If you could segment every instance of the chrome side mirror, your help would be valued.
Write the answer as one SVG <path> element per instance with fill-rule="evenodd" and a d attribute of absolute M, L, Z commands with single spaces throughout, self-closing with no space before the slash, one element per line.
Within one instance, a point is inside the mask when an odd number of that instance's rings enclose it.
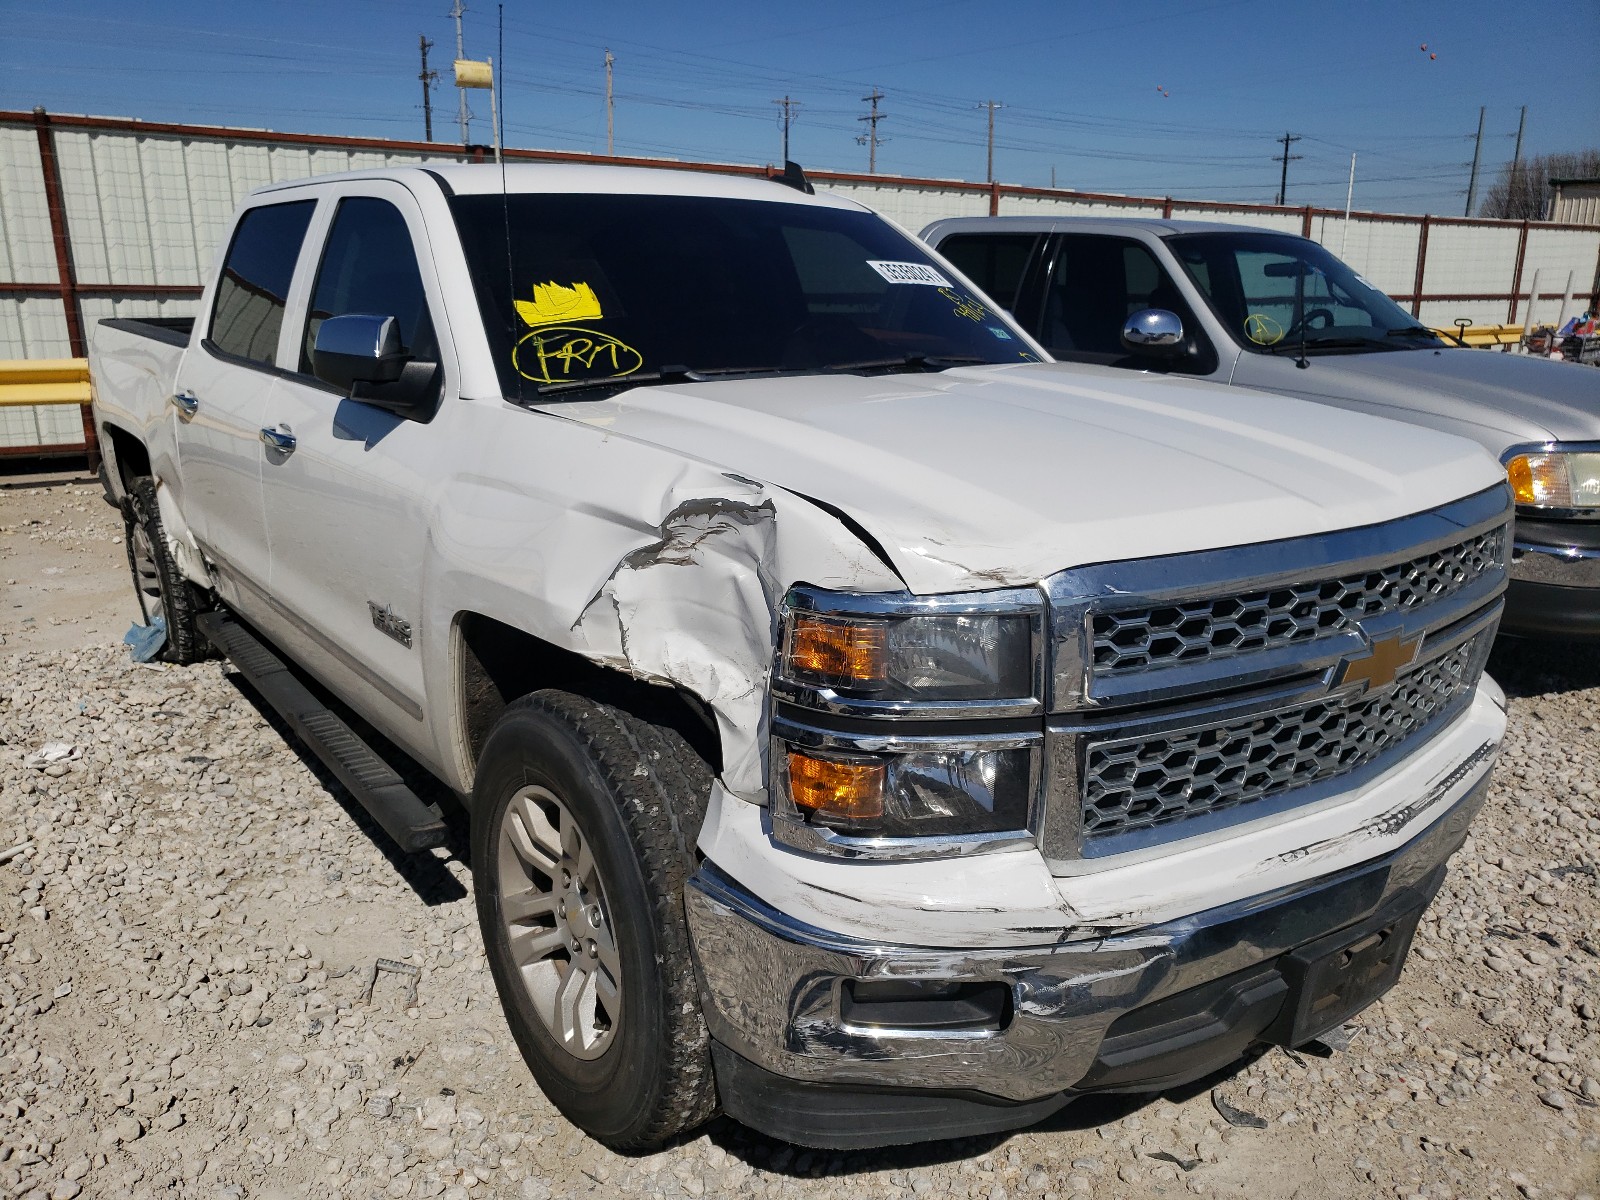
<path fill-rule="evenodd" d="M 390 383 L 400 379 L 410 356 L 404 353 L 395 317 L 372 314 L 347 314 L 324 319 L 318 329 L 311 354 L 313 373 L 320 380 L 348 393 L 356 383 Z"/>
<path fill-rule="evenodd" d="M 1133 354 L 1151 357 L 1173 357 L 1183 351 L 1184 332 L 1180 318 L 1170 311 L 1162 309 L 1147 309 L 1135 313 L 1126 320 L 1121 333 L 1122 346 Z"/>

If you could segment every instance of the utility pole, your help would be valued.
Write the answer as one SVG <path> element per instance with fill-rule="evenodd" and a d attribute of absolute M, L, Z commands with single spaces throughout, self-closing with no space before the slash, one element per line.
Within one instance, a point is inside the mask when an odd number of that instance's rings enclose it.
<path fill-rule="evenodd" d="M 1515 144 L 1513 163 L 1514 170 L 1520 163 L 1520 156 L 1526 122 L 1527 108 L 1525 104 L 1521 109 L 1521 114 Z"/>
<path fill-rule="evenodd" d="M 1474 155 L 1472 163 L 1464 215 L 1470 218 L 1476 200 L 1486 108 L 1481 106 Z"/>
<path fill-rule="evenodd" d="M 613 156 L 614 110 L 613 83 L 613 68 L 614 58 L 610 51 L 606 48 L 604 61 L 606 80 L 607 143 L 607 156 Z"/>
<path fill-rule="evenodd" d="M 998 102 L 991 100 L 982 102 L 977 106 L 987 109 L 987 165 L 986 182 L 994 183 L 994 170 L 993 166 L 994 148 L 994 110 L 1005 106 Z"/>
<path fill-rule="evenodd" d="M 1289 162 L 1301 159 L 1301 155 L 1289 155 L 1289 148 L 1292 143 L 1302 139 L 1297 135 L 1293 135 L 1287 131 L 1281 140 L 1284 147 L 1281 157 L 1282 169 L 1279 191 L 1276 202 L 1280 207 L 1286 203 L 1287 172 Z"/>
<path fill-rule="evenodd" d="M 869 134 L 857 137 L 858 144 L 866 144 L 869 148 L 869 174 L 875 174 L 876 150 L 880 142 L 876 129 L 878 122 L 886 117 L 878 111 L 878 102 L 885 97 L 875 86 L 870 96 L 862 98 L 863 102 L 871 103 L 871 114 L 858 117 L 858 121 L 869 122 Z"/>
<path fill-rule="evenodd" d="M 425 141 L 433 141 L 431 117 L 430 85 L 439 78 L 437 72 L 428 70 L 428 52 L 434 44 L 419 34 L 419 43 L 421 58 L 421 71 L 419 77 L 422 85 L 425 123 Z"/>
<path fill-rule="evenodd" d="M 794 118 L 794 111 L 800 107 L 800 103 L 793 100 L 787 95 L 780 100 L 773 100 L 774 104 L 781 106 L 783 113 L 782 121 L 783 135 L 783 160 L 786 164 L 790 159 L 790 128 Z"/>
<path fill-rule="evenodd" d="M 456 28 L 456 57 L 458 61 L 465 58 L 464 52 L 462 18 L 467 9 L 459 0 L 454 0 L 453 6 L 449 15 L 454 19 Z M 469 141 L 469 113 L 465 91 L 458 88 L 459 106 L 459 125 L 462 144 L 466 145 Z"/>

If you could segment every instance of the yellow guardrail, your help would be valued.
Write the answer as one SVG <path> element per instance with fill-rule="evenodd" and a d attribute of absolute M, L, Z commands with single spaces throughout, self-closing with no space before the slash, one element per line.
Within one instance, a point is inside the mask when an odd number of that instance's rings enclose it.
<path fill-rule="evenodd" d="M 1464 328 L 1454 326 L 1433 328 L 1438 333 L 1448 341 L 1455 342 L 1458 336 L 1472 347 L 1487 347 L 1499 345 L 1515 345 L 1521 340 L 1523 325 L 1519 324 L 1497 324 L 1471 325 Z"/>
<path fill-rule="evenodd" d="M 87 360 L 83 358 L 0 361 L 0 407 L 68 404 L 81 405 L 91 403 L 92 397 Z"/>

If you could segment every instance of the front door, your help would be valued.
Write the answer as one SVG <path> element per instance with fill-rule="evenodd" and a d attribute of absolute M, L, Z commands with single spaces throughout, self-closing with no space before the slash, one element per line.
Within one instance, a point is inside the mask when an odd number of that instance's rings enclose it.
<path fill-rule="evenodd" d="M 284 441 L 263 460 L 262 491 L 272 554 L 271 589 L 282 620 L 274 632 L 290 651 L 344 695 L 363 697 L 363 713 L 404 746 L 417 748 L 424 702 L 423 661 L 430 638 L 444 635 L 424 621 L 425 564 L 441 462 L 440 420 L 409 420 L 341 393 L 313 376 L 311 353 L 321 321 L 334 315 L 375 314 L 395 317 L 412 362 L 437 364 L 430 387 L 435 403 L 444 398 L 446 379 L 432 314 L 441 310 L 420 214 L 403 185 L 370 180 L 341 185 L 331 191 L 332 214 L 306 304 L 295 314 L 298 370 L 279 379 L 263 423 Z"/>

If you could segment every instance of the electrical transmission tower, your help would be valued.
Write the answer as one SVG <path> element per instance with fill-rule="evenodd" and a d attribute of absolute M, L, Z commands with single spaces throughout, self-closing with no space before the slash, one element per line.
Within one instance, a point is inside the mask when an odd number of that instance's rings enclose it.
<path fill-rule="evenodd" d="M 1275 156 L 1282 164 L 1282 170 L 1279 190 L 1276 202 L 1280 207 L 1286 203 L 1287 174 L 1289 161 L 1301 160 L 1302 155 L 1289 155 L 1289 148 L 1292 143 L 1301 140 L 1300 136 L 1286 132 L 1281 141 L 1284 148 L 1281 156 Z"/>
<path fill-rule="evenodd" d="M 801 107 L 800 102 L 794 101 L 787 95 L 780 100 L 773 100 L 774 104 L 781 106 L 783 113 L 782 119 L 783 139 L 783 160 L 786 164 L 790 159 L 790 129 L 794 119 L 794 113 Z"/>
<path fill-rule="evenodd" d="M 876 150 L 883 141 L 876 133 L 877 123 L 887 115 L 879 112 L 877 103 L 885 97 L 875 86 L 870 95 L 861 99 L 871 104 L 871 110 L 869 114 L 858 117 L 858 121 L 868 122 L 868 133 L 857 137 L 857 143 L 869 146 L 869 174 L 876 174 Z"/>
<path fill-rule="evenodd" d="M 428 53 L 434 44 L 419 33 L 419 44 L 421 56 L 421 71 L 419 76 L 422 86 L 425 123 L 425 141 L 433 141 L 431 117 L 431 105 L 430 86 L 438 79 L 438 73 L 428 69 Z"/>
<path fill-rule="evenodd" d="M 987 109 L 987 182 L 994 183 L 994 111 L 1005 106 L 999 102 L 991 100 L 979 103 L 978 107 Z"/>

